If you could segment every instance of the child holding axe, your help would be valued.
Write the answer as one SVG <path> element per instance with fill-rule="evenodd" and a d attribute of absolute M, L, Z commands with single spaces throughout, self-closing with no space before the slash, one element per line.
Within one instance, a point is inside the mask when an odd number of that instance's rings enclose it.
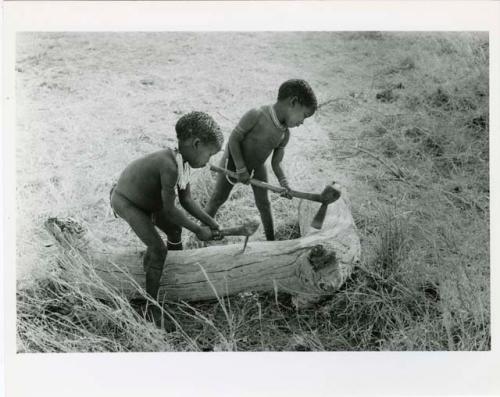
<path fill-rule="evenodd" d="M 117 182 L 112 188 L 110 194 L 111 205 L 115 213 L 126 221 L 137 235 L 147 247 L 144 259 L 144 267 L 146 274 L 146 291 L 153 299 L 157 299 L 160 280 L 168 250 L 182 249 L 181 236 L 182 227 L 189 229 L 202 241 L 219 238 L 223 238 L 216 221 L 201 208 L 191 197 L 189 179 L 191 168 L 200 168 L 206 165 L 210 157 L 220 151 L 223 143 L 223 136 L 217 123 L 207 114 L 200 112 L 192 112 L 180 117 L 175 126 L 178 142 L 178 148 L 173 150 L 168 148 L 145 156 L 130 163 L 121 174 Z M 147 305 L 147 319 L 154 321 L 158 325 L 161 321 L 161 311 L 155 305 Z M 190 220 L 183 212 L 174 205 L 177 190 L 180 205 L 203 224 L 199 225 Z M 163 231 L 168 236 L 167 245 L 165 245 L 156 227 Z"/>
<path fill-rule="evenodd" d="M 290 135 L 289 129 L 300 126 L 305 119 L 313 115 L 317 108 L 317 99 L 310 85 L 305 80 L 293 79 L 284 82 L 279 88 L 277 100 L 274 104 L 252 109 L 245 113 L 236 127 L 231 134 L 221 162 L 221 167 L 236 174 L 234 179 L 223 172 L 218 175 L 214 191 L 205 209 L 206 213 L 213 217 L 222 204 L 227 200 L 233 186 L 236 182 L 249 183 L 252 175 L 258 180 L 267 182 L 267 171 L 264 163 L 272 153 L 271 166 L 280 184 L 286 190 L 282 193 L 286 198 L 291 198 L 289 185 L 281 164 Z M 259 211 L 267 240 L 275 240 L 272 214 L 267 189 L 252 184 L 256 205 Z"/>

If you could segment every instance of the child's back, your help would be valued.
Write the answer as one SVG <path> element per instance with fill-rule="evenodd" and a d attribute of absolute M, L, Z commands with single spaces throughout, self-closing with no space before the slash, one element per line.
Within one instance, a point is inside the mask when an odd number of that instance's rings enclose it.
<path fill-rule="evenodd" d="M 139 207 L 145 211 L 151 213 L 158 211 L 162 208 L 162 199 L 161 195 L 162 187 L 161 179 L 163 175 L 167 177 L 166 179 L 175 181 L 171 188 L 174 188 L 178 173 L 176 163 L 175 154 L 173 150 L 168 148 L 147 155 L 131 162 L 122 172 L 118 180 L 115 190 Z M 170 174 L 170 178 L 166 174 Z"/>

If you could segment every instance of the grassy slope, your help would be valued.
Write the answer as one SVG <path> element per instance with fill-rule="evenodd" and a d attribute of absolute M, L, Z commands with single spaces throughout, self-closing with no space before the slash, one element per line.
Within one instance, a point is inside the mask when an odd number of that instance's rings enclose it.
<path fill-rule="evenodd" d="M 490 348 L 489 316 L 488 38 L 473 35 L 359 34 L 260 34 L 242 33 L 228 37 L 223 34 L 200 35 L 70 35 L 50 34 L 20 37 L 18 51 L 18 195 L 19 351 L 271 350 L 481 350 Z M 112 305 L 99 302 L 85 291 L 85 282 L 99 282 L 81 273 L 81 286 L 69 285 L 60 278 L 56 265 L 61 262 L 80 273 L 88 264 L 60 253 L 40 225 L 49 215 L 74 216 L 106 243 L 141 246 L 125 224 L 111 215 L 107 198 L 111 182 L 131 159 L 174 142 L 173 126 L 179 115 L 194 108 L 212 113 L 227 134 L 247 108 L 271 102 L 281 81 L 297 75 L 310 81 L 323 106 L 303 127 L 293 131 L 285 162 L 290 179 L 296 188 L 317 190 L 331 179 L 347 185 L 364 250 L 363 265 L 340 293 L 313 309 L 296 311 L 285 297 L 245 295 L 214 303 L 168 306 L 179 323 L 179 332 L 167 335 L 141 320 L 122 297 L 109 290 Z M 234 224 L 245 214 L 258 215 L 247 187 L 238 186 L 218 216 L 222 224 Z M 280 238 L 294 237 L 296 212 L 287 200 L 271 196 Z M 202 203 L 211 191 L 211 176 L 204 170 L 199 175 L 193 192 Z M 194 237 L 186 233 L 184 237 L 187 247 L 197 247 Z"/>

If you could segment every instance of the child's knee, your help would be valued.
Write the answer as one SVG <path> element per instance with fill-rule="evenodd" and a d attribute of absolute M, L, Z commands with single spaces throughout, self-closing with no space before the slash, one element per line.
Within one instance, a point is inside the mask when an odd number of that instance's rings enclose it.
<path fill-rule="evenodd" d="M 127 219 L 127 215 L 130 211 L 128 203 L 120 194 L 113 190 L 111 193 L 110 200 L 110 204 L 115 214 L 119 216 L 124 219 Z"/>
<path fill-rule="evenodd" d="M 224 195 L 218 194 L 212 199 L 214 200 L 211 200 L 213 205 L 214 205 L 217 207 L 219 207 L 224 204 L 227 199 L 227 196 L 229 195 Z"/>
<path fill-rule="evenodd" d="M 110 204 L 112 208 L 115 212 L 119 212 L 119 200 L 113 189 L 110 193 Z"/>
<path fill-rule="evenodd" d="M 214 191 L 212 195 L 212 199 L 218 202 L 222 202 L 223 203 L 226 201 L 230 194 L 233 187 L 234 186 L 227 182 L 226 176 L 222 174 L 218 177 L 223 179 L 217 181 Z"/>
<path fill-rule="evenodd" d="M 215 216 L 216 213 L 220 207 L 224 204 L 227 199 L 229 195 L 229 194 L 222 196 L 219 192 L 215 192 L 206 205 L 204 209 L 207 214 L 212 217 Z"/>

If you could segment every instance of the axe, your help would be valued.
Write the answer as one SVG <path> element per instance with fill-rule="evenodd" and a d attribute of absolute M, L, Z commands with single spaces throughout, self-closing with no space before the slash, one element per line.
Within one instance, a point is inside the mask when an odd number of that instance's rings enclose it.
<path fill-rule="evenodd" d="M 219 230 L 218 237 L 222 238 L 226 236 L 245 236 L 244 245 L 242 250 L 242 254 L 245 250 L 250 236 L 254 234 L 258 228 L 260 224 L 259 220 L 251 219 L 246 219 L 242 225 L 234 227 Z"/>
<path fill-rule="evenodd" d="M 321 193 L 311 193 L 289 190 L 291 197 L 299 198 L 322 203 L 318 211 L 315 215 L 310 226 L 316 229 L 321 229 L 325 218 L 328 205 L 336 201 L 340 196 L 341 192 L 332 185 L 327 185 Z M 257 179 L 251 178 L 249 183 L 255 186 L 269 190 L 280 194 L 285 192 L 286 188 L 275 186 Z M 213 171 L 225 174 L 237 180 L 237 174 L 230 170 L 211 164 L 209 168 Z"/>

